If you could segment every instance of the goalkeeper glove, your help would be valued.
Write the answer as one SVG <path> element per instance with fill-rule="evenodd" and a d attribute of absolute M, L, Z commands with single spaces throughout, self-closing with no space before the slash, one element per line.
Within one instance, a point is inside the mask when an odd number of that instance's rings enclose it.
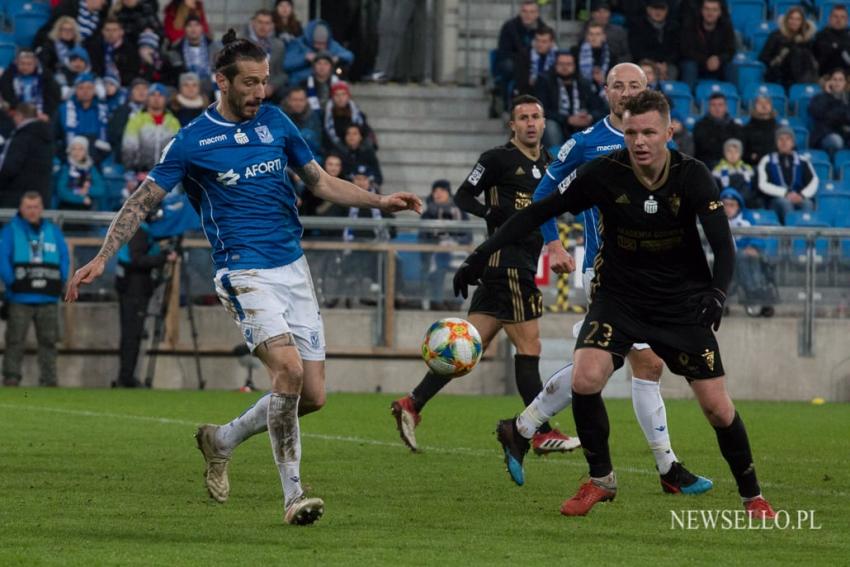
<path fill-rule="evenodd" d="M 465 300 L 468 296 L 468 292 L 467 287 L 471 285 L 477 285 L 486 267 L 487 258 L 479 251 L 475 250 L 470 255 L 462 264 L 458 269 L 453 279 L 453 287 L 455 296 L 462 296 Z"/>
<path fill-rule="evenodd" d="M 719 328 L 723 313 L 726 294 L 722 291 L 716 288 L 715 288 L 696 294 L 697 306 L 697 320 L 699 324 L 708 327 L 712 327 L 716 332 Z"/>

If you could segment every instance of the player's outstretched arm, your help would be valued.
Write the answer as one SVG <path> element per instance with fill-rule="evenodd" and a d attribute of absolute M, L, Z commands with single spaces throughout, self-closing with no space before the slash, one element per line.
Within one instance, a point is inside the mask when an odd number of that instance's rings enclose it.
<path fill-rule="evenodd" d="M 300 168 L 295 168 L 296 172 L 308 188 L 319 198 L 344 206 L 353 207 L 378 208 L 385 212 L 397 212 L 405 210 L 411 210 L 417 213 L 422 213 L 422 202 L 415 194 L 404 192 L 400 192 L 389 195 L 380 195 L 363 190 L 353 184 L 330 175 L 313 160 Z"/>
<path fill-rule="evenodd" d="M 78 297 L 79 286 L 91 283 L 103 273 L 107 262 L 135 233 L 142 222 L 159 204 L 167 193 L 149 177 L 130 196 L 116 215 L 109 228 L 103 244 L 95 258 L 75 272 L 68 285 L 65 300 L 69 302 L 75 301 Z"/>

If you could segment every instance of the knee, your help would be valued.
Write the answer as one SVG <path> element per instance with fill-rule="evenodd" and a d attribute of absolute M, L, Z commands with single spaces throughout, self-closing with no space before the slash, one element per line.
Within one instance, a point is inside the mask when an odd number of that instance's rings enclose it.
<path fill-rule="evenodd" d="M 574 369 L 572 384 L 572 390 L 578 394 L 585 395 L 594 394 L 600 392 L 607 376 L 600 369 L 592 368 Z"/>
<path fill-rule="evenodd" d="M 323 408 L 326 402 L 326 396 L 324 390 L 315 394 L 303 394 L 299 404 L 299 414 L 304 415 L 318 411 Z"/>
<path fill-rule="evenodd" d="M 540 356 L 542 349 L 541 341 L 539 337 L 526 341 L 524 341 L 520 344 L 516 345 L 517 353 L 520 354 L 530 356 Z"/>
<path fill-rule="evenodd" d="M 634 376 L 643 380 L 653 381 L 656 382 L 660 380 L 664 366 L 663 361 L 657 357 L 653 357 L 650 359 L 643 357 L 632 364 L 632 371 Z"/>
<path fill-rule="evenodd" d="M 735 411 L 734 405 L 728 400 L 716 400 L 718 401 L 703 402 L 701 405 L 703 412 L 710 424 L 714 427 L 728 427 L 734 419 Z"/>
<path fill-rule="evenodd" d="M 295 361 L 288 361 L 282 362 L 274 368 L 270 370 L 270 375 L 273 391 L 277 392 L 284 391 L 290 391 L 294 388 L 300 389 L 303 382 L 304 372 L 303 365 L 300 360 Z"/>

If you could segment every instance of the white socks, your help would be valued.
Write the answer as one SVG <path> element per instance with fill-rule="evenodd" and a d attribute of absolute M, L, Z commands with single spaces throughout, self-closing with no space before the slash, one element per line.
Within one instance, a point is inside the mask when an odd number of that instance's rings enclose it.
<path fill-rule="evenodd" d="M 262 397 L 238 417 L 218 429 L 216 435 L 217 446 L 225 455 L 230 455 L 237 446 L 252 436 L 267 429 L 267 417 L 270 397 L 270 393 Z"/>
<path fill-rule="evenodd" d="M 301 454 L 300 433 L 298 417 L 298 409 L 299 395 L 293 395 L 272 393 L 269 397 L 268 412 L 268 429 L 275 461 L 278 467 L 284 494 L 285 508 L 303 493 L 300 481 L 300 462 Z"/>
<path fill-rule="evenodd" d="M 677 459 L 671 447 L 666 415 L 666 409 L 660 393 L 660 383 L 644 380 L 632 376 L 632 399 L 634 411 L 641 428 L 652 451 L 660 474 L 666 474 Z"/>
<path fill-rule="evenodd" d="M 571 393 L 573 364 L 569 363 L 568 365 L 555 372 L 544 385 L 542 390 L 532 402 L 520 415 L 516 420 L 517 429 L 521 435 L 527 439 L 531 439 L 539 427 L 565 408 L 571 403 L 572 397 Z"/>

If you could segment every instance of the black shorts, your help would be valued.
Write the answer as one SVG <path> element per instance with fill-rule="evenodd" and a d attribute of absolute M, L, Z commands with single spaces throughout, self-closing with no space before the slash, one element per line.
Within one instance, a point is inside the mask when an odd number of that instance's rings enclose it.
<path fill-rule="evenodd" d="M 534 282 L 535 275 L 533 271 L 516 268 L 486 268 L 481 283 L 472 296 L 469 313 L 478 313 L 491 316 L 505 323 L 518 323 L 535 319 L 541 317 L 543 310 L 543 301 L 542 294 Z"/>
<path fill-rule="evenodd" d="M 653 350 L 665 363 L 671 372 L 685 377 L 688 381 L 713 378 L 725 375 L 716 339 L 711 329 L 702 326 L 684 317 L 681 323 L 653 320 L 653 314 L 646 309 L 636 308 L 598 293 L 591 304 L 576 342 L 576 348 L 600 348 L 613 354 L 615 368 L 619 368 L 634 343 L 648 343 Z"/>

